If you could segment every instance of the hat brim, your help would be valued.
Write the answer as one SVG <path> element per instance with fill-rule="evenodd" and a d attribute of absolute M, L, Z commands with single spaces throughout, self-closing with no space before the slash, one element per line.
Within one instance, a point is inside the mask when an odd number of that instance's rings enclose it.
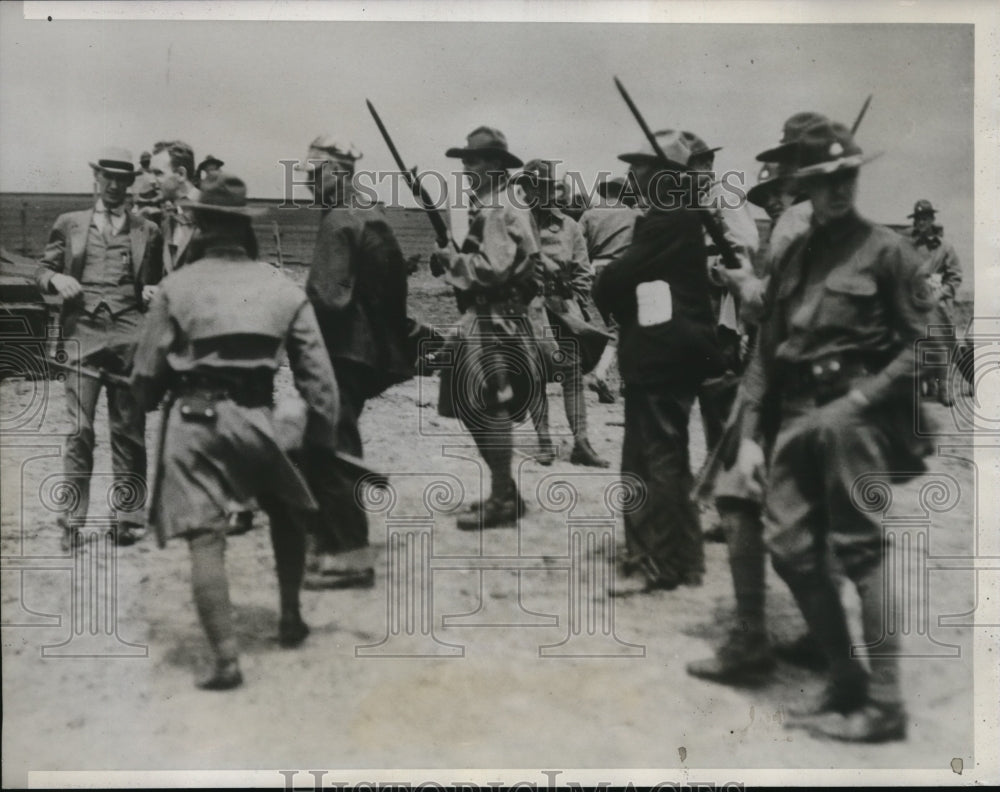
<path fill-rule="evenodd" d="M 693 158 L 698 156 L 702 156 L 708 154 L 714 154 L 722 150 L 723 147 L 713 147 L 692 152 L 690 156 Z"/>
<path fill-rule="evenodd" d="M 225 206 L 195 202 L 187 199 L 183 199 L 177 202 L 179 206 L 188 211 L 195 213 L 199 212 L 208 213 L 222 214 L 230 216 L 239 216 L 251 219 L 260 217 L 269 213 L 270 207 L 242 206 Z"/>
<path fill-rule="evenodd" d="M 807 178 L 812 176 L 827 175 L 843 170 L 856 169 L 882 156 L 882 152 L 877 152 L 869 155 L 857 154 L 796 169 L 790 176 L 795 179 Z"/>
<path fill-rule="evenodd" d="M 749 202 L 761 208 L 765 208 L 768 199 L 772 194 L 781 189 L 783 183 L 788 178 L 784 176 L 776 176 L 756 184 L 747 191 L 746 196 Z"/>
<path fill-rule="evenodd" d="M 665 160 L 656 155 L 649 154 L 644 152 L 638 152 L 636 153 L 627 153 L 619 155 L 618 159 L 629 164 L 655 164 L 665 167 L 669 167 L 678 171 L 686 172 L 689 170 L 688 166 L 666 158 Z"/>
<path fill-rule="evenodd" d="M 523 161 L 505 149 L 490 147 L 482 148 L 449 148 L 445 153 L 445 157 L 452 158 L 461 159 L 467 155 L 473 155 L 487 157 L 494 156 L 500 160 L 502 165 L 507 168 L 516 168 L 523 167 L 524 163 Z"/>
<path fill-rule="evenodd" d="M 915 212 L 908 215 L 907 216 L 908 219 L 924 216 L 929 216 L 933 217 L 936 216 L 936 210 L 932 209 L 924 210 L 920 212 Z"/>
<path fill-rule="evenodd" d="M 543 183 L 548 184 L 556 184 L 558 180 L 550 177 L 541 176 L 537 173 L 525 172 L 521 172 L 511 178 L 511 183 L 516 184 L 528 183 L 537 184 Z"/>
<path fill-rule="evenodd" d="M 96 171 L 112 174 L 132 177 L 134 179 L 138 174 L 135 170 L 131 170 L 115 168 L 111 168 L 94 162 L 89 162 L 90 167 Z"/>

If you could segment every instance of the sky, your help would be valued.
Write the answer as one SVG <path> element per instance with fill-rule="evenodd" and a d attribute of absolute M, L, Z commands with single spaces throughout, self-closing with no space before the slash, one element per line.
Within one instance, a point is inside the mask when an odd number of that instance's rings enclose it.
<path fill-rule="evenodd" d="M 305 157 L 309 140 L 324 131 L 353 142 L 365 155 L 359 166 L 374 169 L 393 168 L 392 160 L 365 108 L 366 97 L 376 105 L 408 164 L 449 173 L 456 163 L 443 155 L 481 123 L 502 129 L 517 156 L 557 158 L 589 179 L 600 170 L 625 171 L 616 156 L 641 144 L 641 134 L 611 81 L 619 75 L 653 128 L 688 128 L 723 150 L 717 155 L 717 170 L 746 170 L 751 184 L 758 169 L 754 154 L 777 143 L 785 118 L 800 110 L 816 110 L 850 125 L 867 95 L 875 97 L 856 138 L 866 152 L 886 152 L 862 173 L 858 208 L 880 222 L 904 222 L 917 198 L 931 199 L 962 259 L 972 258 L 974 149 L 974 29 L 970 24 L 796 24 L 368 22 L 54 21 L 24 21 L 19 3 L 2 3 L 0 9 L 0 191 L 89 192 L 92 178 L 87 164 L 103 145 L 124 145 L 137 156 L 159 139 L 181 138 L 193 145 L 198 159 L 211 152 L 245 180 L 254 197 L 280 197 L 285 180 L 279 159 Z M 801 4 L 789 4 L 783 18 L 796 21 Z"/>

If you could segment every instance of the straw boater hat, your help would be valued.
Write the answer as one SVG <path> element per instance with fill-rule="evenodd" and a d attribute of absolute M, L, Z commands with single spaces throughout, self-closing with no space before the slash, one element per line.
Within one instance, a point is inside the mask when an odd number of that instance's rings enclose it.
<path fill-rule="evenodd" d="M 795 169 L 791 175 L 797 179 L 820 175 L 826 175 L 844 170 L 855 169 L 877 158 L 880 154 L 865 155 L 854 139 L 849 129 L 843 124 L 825 119 L 815 123 L 804 130 L 795 145 Z"/>
<path fill-rule="evenodd" d="M 202 183 L 200 194 L 194 200 L 186 198 L 179 201 L 179 205 L 194 213 L 201 212 L 245 217 L 249 219 L 266 214 L 268 210 L 266 207 L 252 207 L 247 204 L 247 191 L 245 183 L 238 177 L 219 171 L 208 178 Z"/>
<path fill-rule="evenodd" d="M 499 159 L 504 168 L 517 168 L 523 166 L 523 162 L 509 151 L 507 140 L 504 134 L 498 129 L 485 126 L 480 126 L 467 136 L 467 143 L 465 147 L 450 147 L 446 152 L 447 157 L 460 159 L 470 154 L 485 156 L 493 156 Z"/>
<path fill-rule="evenodd" d="M 654 136 L 660 148 L 666 156 L 668 161 L 665 166 L 680 171 L 686 171 L 691 154 L 691 147 L 681 132 L 669 129 L 655 132 Z M 663 164 L 660 158 L 654 151 L 648 140 L 644 140 L 642 145 L 637 151 L 629 152 L 619 155 L 619 159 L 630 164 L 640 164 L 644 163 Z"/>
<path fill-rule="evenodd" d="M 295 170 L 311 171 L 316 168 L 311 161 L 320 160 L 328 160 L 339 163 L 352 164 L 363 157 L 362 152 L 352 143 L 341 140 L 329 134 L 323 134 L 316 137 L 310 144 L 304 163 L 295 165 Z"/>
<path fill-rule="evenodd" d="M 930 216 L 932 217 L 936 215 L 936 211 L 930 201 L 926 199 L 921 199 L 916 202 L 912 213 L 907 216 L 909 218 L 915 218 L 919 216 Z"/>
<path fill-rule="evenodd" d="M 110 147 L 101 150 L 96 161 L 88 162 L 95 171 L 101 171 L 109 175 L 120 175 L 134 178 L 136 174 L 131 152 L 124 148 Z"/>

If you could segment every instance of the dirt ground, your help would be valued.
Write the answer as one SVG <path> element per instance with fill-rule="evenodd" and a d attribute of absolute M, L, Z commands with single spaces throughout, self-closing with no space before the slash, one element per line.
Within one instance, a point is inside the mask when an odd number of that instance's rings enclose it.
<path fill-rule="evenodd" d="M 705 585 L 611 601 L 603 595 L 613 569 L 604 531 L 624 539 L 604 499 L 612 498 L 622 439 L 622 403 L 601 405 L 587 392 L 592 442 L 614 465 L 609 472 L 569 466 L 570 441 L 558 385 L 548 388 L 553 426 L 561 442 L 560 459 L 547 469 L 528 456 L 534 439 L 529 426 L 519 428 L 518 474 L 530 509 L 520 528 L 470 534 L 455 530 L 453 509 L 480 495 L 482 471 L 471 443 L 455 421 L 436 416 L 437 379 L 418 378 L 391 390 L 366 408 L 361 426 L 370 465 L 391 475 L 393 501 L 370 502 L 378 584 L 369 591 L 303 592 L 304 614 L 313 632 L 302 648 L 282 651 L 276 643 L 277 597 L 270 546 L 262 514 L 254 531 L 230 540 L 227 558 L 246 685 L 226 694 L 200 692 L 191 683 L 206 670 L 208 652 L 191 600 L 187 548 L 176 540 L 160 551 L 152 537 L 117 552 L 95 540 L 75 559 L 60 552 L 52 485 L 61 469 L 60 440 L 67 427 L 61 383 L 7 380 L 0 388 L 4 436 L 2 448 L 3 786 L 24 784 L 29 770 L 347 768 L 694 768 L 947 768 L 954 758 L 973 763 L 972 615 L 977 605 L 974 573 L 960 561 L 973 556 L 977 481 L 970 451 L 952 448 L 931 458 L 927 475 L 896 489 L 887 514 L 897 536 L 899 575 L 913 594 L 902 624 L 904 685 L 911 721 L 908 741 L 882 746 L 852 746 L 819 741 L 782 727 L 784 708 L 821 688 L 821 676 L 782 664 L 770 685 L 754 690 L 731 689 L 687 677 L 684 663 L 703 657 L 722 639 L 730 621 L 732 593 L 724 545 L 708 544 Z M 768 616 L 774 636 L 792 639 L 803 627 L 790 595 L 769 569 Z M 418 286 L 424 318 L 442 320 L 450 314 L 448 294 Z M 104 404 L 100 405 L 96 472 L 110 471 Z M 705 457 L 698 412 L 691 421 L 693 467 Z M 107 515 L 99 475 L 93 489 L 92 514 Z M 158 414 L 148 421 L 148 447 L 154 448 Z M 940 558 L 960 559 L 948 571 L 934 568 Z M 939 420 L 951 417 L 936 403 L 929 408 Z"/>
<path fill-rule="evenodd" d="M 22 783 L 30 769 L 120 769 L 474 767 L 940 768 L 956 757 L 972 762 L 971 627 L 938 627 L 937 616 L 971 612 L 976 604 L 972 571 L 930 575 L 930 629 L 913 624 L 903 643 L 914 652 L 940 655 L 904 659 L 905 687 L 912 720 L 909 741 L 885 746 L 847 746 L 820 742 L 782 728 L 782 708 L 822 685 L 817 675 L 783 665 L 770 686 L 747 692 L 689 679 L 683 664 L 705 655 L 724 633 L 732 603 L 724 546 L 709 544 L 705 586 L 615 601 L 613 631 L 576 630 L 599 638 L 583 650 L 606 655 L 575 658 L 544 656 L 539 646 L 558 644 L 573 633 L 571 607 L 587 600 L 569 589 L 567 534 L 587 524 L 536 502 L 539 482 L 553 476 L 576 487 L 579 515 L 603 513 L 602 494 L 615 475 L 583 471 L 560 459 L 549 469 L 519 455 L 521 480 L 532 508 L 520 530 L 493 531 L 484 537 L 455 531 L 453 516 L 437 513 L 425 528 L 433 540 L 434 570 L 428 585 L 434 639 L 389 645 L 388 651 L 442 652 L 441 656 L 356 656 L 356 646 L 376 645 L 389 635 L 386 532 L 412 529 L 404 517 L 423 514 L 421 494 L 433 480 L 463 481 L 466 499 L 478 496 L 479 468 L 473 460 L 441 456 L 443 444 L 473 458 L 467 439 L 428 405 L 434 381 L 422 379 L 397 387 L 366 409 L 362 425 L 371 465 L 393 474 L 397 503 L 372 517 L 372 539 L 380 547 L 378 584 L 370 591 L 304 592 L 304 610 L 314 633 L 298 651 L 276 646 L 276 592 L 267 532 L 262 527 L 230 541 L 228 562 L 247 685 L 228 694 L 201 693 L 191 685 L 205 668 L 207 652 L 190 598 L 187 550 L 180 540 L 159 551 L 152 537 L 111 557 L 99 542 L 84 550 L 74 585 L 72 560 L 60 557 L 54 515 L 39 501 L 44 479 L 59 471 L 58 442 L 3 446 L 3 769 L 5 786 Z M 972 552 L 972 465 L 957 458 L 936 457 L 930 472 L 951 475 L 963 492 L 954 509 L 931 519 L 930 553 L 958 557 Z M 617 460 L 621 441 L 621 404 L 601 406 L 588 394 L 594 447 Z M 788 639 L 801 625 L 786 589 L 770 573 L 768 609 L 774 634 Z M 24 414 L 34 385 L 9 381 L 2 385 L 3 418 Z M 464 570 L 462 557 L 533 557 L 522 569 Z M 60 387 L 53 386 L 42 429 L 54 436 L 65 430 Z M 913 512 L 919 481 L 898 490 L 894 506 Z M 42 656 L 72 637 L 89 657 Z M 85 642 L 91 622 L 72 610 L 94 606 L 98 612 L 97 637 Z M 694 464 L 705 454 L 697 417 L 692 422 Z M 556 431 L 566 429 L 556 387 L 550 394 Z M 415 432 L 417 415 L 453 437 Z M 600 555 L 592 570 L 596 592 L 608 558 Z M 108 470 L 107 442 L 100 443 L 96 470 Z M 99 595 L 116 584 L 113 608 Z M 947 657 L 943 644 L 956 646 L 960 656 Z M 98 581 L 97 593 L 79 590 Z M 117 580 L 101 578 L 113 567 Z"/>

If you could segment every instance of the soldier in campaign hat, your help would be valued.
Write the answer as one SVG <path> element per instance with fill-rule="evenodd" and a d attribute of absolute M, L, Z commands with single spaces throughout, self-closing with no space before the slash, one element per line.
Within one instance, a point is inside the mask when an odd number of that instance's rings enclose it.
<path fill-rule="evenodd" d="M 197 174 L 199 183 L 213 174 L 218 173 L 225 164 L 225 162 L 209 153 L 197 166 Z"/>
<path fill-rule="evenodd" d="M 943 238 L 943 227 L 935 223 L 936 211 L 930 200 L 922 199 L 915 203 L 913 212 L 907 217 L 913 221 L 910 236 L 925 265 L 925 272 L 937 297 L 937 307 L 930 323 L 940 331 L 935 334 L 939 340 L 940 355 L 946 362 L 942 364 L 923 365 L 921 376 L 930 394 L 935 395 L 942 404 L 949 406 L 953 405 L 952 378 L 956 344 L 954 324 L 954 303 L 956 292 L 962 281 L 962 269 L 953 246 Z"/>
<path fill-rule="evenodd" d="M 862 218 L 854 208 L 859 168 L 873 158 L 862 151 L 845 125 L 823 119 L 807 127 L 793 145 L 796 167 L 792 174 L 812 202 L 813 222 L 809 231 L 794 240 L 774 267 L 767 298 L 768 315 L 761 327 L 759 345 L 745 379 L 746 419 L 734 468 L 753 490 L 765 479 L 767 517 L 765 539 L 775 569 L 789 586 L 829 665 L 829 685 L 817 701 L 791 712 L 785 727 L 807 729 L 815 735 L 850 741 L 882 741 L 904 739 L 908 722 L 900 688 L 898 635 L 885 622 L 899 617 L 892 587 L 886 584 L 887 542 L 878 515 L 857 508 L 852 495 L 859 479 L 889 474 L 895 482 L 917 474 L 930 447 L 914 435 L 915 416 L 913 398 L 914 342 L 923 335 L 934 298 L 913 247 L 896 233 Z M 864 642 L 880 650 L 869 657 L 870 672 L 853 656 L 844 608 L 831 572 L 831 554 L 860 595 Z M 768 471 L 763 470 L 764 455 L 757 438 L 770 450 Z"/>
<path fill-rule="evenodd" d="M 137 176 L 131 152 L 120 148 L 107 148 L 91 162 L 98 196 L 93 207 L 60 215 L 54 223 L 35 278 L 42 292 L 57 294 L 62 298 L 61 319 L 68 361 L 121 374 L 128 370 L 143 314 L 163 273 L 158 229 L 151 222 L 125 209 L 126 194 Z M 107 394 L 115 488 L 113 501 L 130 492 L 142 494 L 137 510 L 117 510 L 113 539 L 119 545 L 131 545 L 143 535 L 146 466 L 145 417 L 127 389 L 108 384 Z M 73 432 L 67 437 L 63 457 L 66 484 L 78 495 L 72 500 L 73 508 L 59 516 L 64 550 L 80 542 L 80 529 L 88 514 L 90 482 L 94 461 L 95 419 L 102 382 L 92 378 L 71 376 L 66 379 L 67 408 Z"/>
<path fill-rule="evenodd" d="M 529 315 L 529 304 L 541 291 L 541 246 L 538 230 L 530 211 L 511 197 L 508 170 L 524 163 L 510 152 L 505 134 L 496 128 L 481 126 L 469 133 L 465 146 L 448 148 L 446 156 L 459 159 L 472 191 L 468 233 L 459 252 L 440 247 L 432 256 L 431 267 L 457 290 L 461 315 L 457 334 L 451 339 L 453 365 L 442 371 L 439 413 L 449 417 L 458 417 L 473 437 L 490 472 L 491 493 L 456 520 L 459 530 L 513 527 L 526 509 L 512 472 L 512 424 L 540 406 L 532 402 L 544 397 L 545 367 Z"/>
<path fill-rule="evenodd" d="M 695 197 L 686 172 L 691 148 L 681 132 L 663 129 L 655 135 L 667 161 L 660 158 L 647 141 L 640 149 L 619 156 L 631 165 L 631 174 L 648 210 L 636 222 L 631 246 L 596 276 L 593 295 L 598 308 L 611 314 L 620 325 L 619 366 L 625 385 L 625 425 L 621 473 L 642 482 L 644 497 L 637 509 L 625 514 L 626 556 L 621 572 L 642 572 L 639 592 L 700 584 L 705 566 L 699 516 L 691 495 L 693 480 L 689 464 L 688 421 L 699 383 L 723 371 L 709 296 L 709 280 L 702 226 L 694 207 Z M 629 586 L 615 584 L 614 595 L 634 592 Z"/>
<path fill-rule="evenodd" d="M 550 376 L 561 373 L 564 408 L 575 440 L 569 461 L 573 464 L 603 468 L 610 466 L 593 448 L 588 437 L 583 378 L 598 362 L 611 336 L 591 322 L 599 318 L 590 298 L 593 274 L 583 234 L 578 224 L 555 204 L 555 161 L 534 159 L 529 161 L 514 180 L 522 189 L 539 230 L 543 268 L 544 292 L 533 300 L 531 310 L 540 339 L 555 337 L 560 355 L 549 355 L 546 360 Z M 536 403 L 539 408 L 532 414 L 543 446 L 539 460 L 545 464 L 551 463 L 555 454 L 548 427 L 547 400 L 541 397 Z"/>
<path fill-rule="evenodd" d="M 172 537 L 185 537 L 190 549 L 194 601 L 214 656 L 214 669 L 198 686 L 207 690 L 228 690 L 243 683 L 225 565 L 226 535 L 232 513 L 255 499 L 268 514 L 280 593 L 279 641 L 284 648 L 298 646 L 310 632 L 301 617 L 299 599 L 305 556 L 304 511 L 316 508 L 313 496 L 287 454 L 301 443 L 329 454 L 337 448 L 337 387 L 314 312 L 303 291 L 276 268 L 258 260 L 251 218 L 262 211 L 248 206 L 244 181 L 221 171 L 205 181 L 198 197 L 184 201 L 199 229 L 192 262 L 166 279 L 154 300 L 136 354 L 132 381 L 137 400 L 147 410 L 155 409 L 166 391 L 170 394 L 164 415 L 150 517 L 162 544 Z M 286 357 L 307 411 L 306 429 L 300 437 L 284 438 L 278 432 L 274 411 L 274 376 Z"/>

